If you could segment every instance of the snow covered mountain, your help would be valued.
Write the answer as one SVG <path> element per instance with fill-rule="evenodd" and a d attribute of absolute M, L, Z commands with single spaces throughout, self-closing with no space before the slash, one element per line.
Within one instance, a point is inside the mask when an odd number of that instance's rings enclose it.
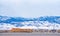
<path fill-rule="evenodd" d="M 12 17 L 4 16 L 0 16 L 0 30 L 10 30 L 12 28 L 21 28 L 28 29 L 26 28 L 35 29 L 50 29 L 48 30 L 55 29 L 60 29 L 60 16 L 46 16 L 35 18 L 28 18 L 16 17 Z"/>

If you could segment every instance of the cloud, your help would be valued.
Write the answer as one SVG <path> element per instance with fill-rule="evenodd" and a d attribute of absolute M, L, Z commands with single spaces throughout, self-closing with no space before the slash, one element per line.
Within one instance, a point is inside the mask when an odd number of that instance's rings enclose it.
<path fill-rule="evenodd" d="M 0 4 L 1 2 L 4 3 L 10 3 L 14 4 L 12 3 L 18 4 L 26 2 L 34 4 L 40 3 L 38 4 L 45 3 L 56 3 L 60 1 L 60 0 L 0 0 Z"/>
<path fill-rule="evenodd" d="M 36 17 L 42 15 L 60 15 L 59 11 L 60 12 L 59 8 L 60 10 L 60 3 L 59 5 L 60 1 L 60 0 L 0 0 L 0 6 L 1 4 L 0 9 L 0 15 L 4 15 L 13 16 L 20 16 L 24 17 L 22 16 L 27 17 Z"/>
<path fill-rule="evenodd" d="M 60 0 L 30 0 L 28 1 L 33 4 L 37 4 L 38 2 L 38 4 L 45 3 L 57 3 L 59 1 L 60 1 Z"/>
<path fill-rule="evenodd" d="M 21 2 L 21 0 L 0 0 L 2 2 Z"/>

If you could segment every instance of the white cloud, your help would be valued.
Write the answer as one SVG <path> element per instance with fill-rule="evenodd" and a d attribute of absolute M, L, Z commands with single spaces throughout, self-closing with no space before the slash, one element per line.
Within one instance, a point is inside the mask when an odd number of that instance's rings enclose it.
<path fill-rule="evenodd" d="M 57 3 L 59 1 L 60 1 L 60 0 L 33 0 L 29 0 L 30 3 L 35 4 L 40 3 L 38 4 L 45 3 Z"/>
<path fill-rule="evenodd" d="M 13 3 L 18 4 L 26 2 L 34 4 L 41 3 L 55 3 L 60 1 L 60 0 L 0 0 L 0 2 L 5 3 Z"/>
<path fill-rule="evenodd" d="M 2 2 L 17 2 L 17 3 L 22 1 L 20 0 L 0 0 Z"/>
<path fill-rule="evenodd" d="M 53 15 L 60 15 L 60 5 L 59 7 L 60 3 L 59 5 L 60 0 L 0 0 L 0 4 L 2 5 L 0 9 L 0 15 L 4 15 L 13 16 L 17 16 L 30 17 L 39 17 L 41 14 L 41 16 L 44 15 L 42 16 L 46 15 L 50 15 L 48 16 Z M 1 8 L 2 8 L 2 9 L 1 10 Z M 13 15 L 13 13 L 14 13 L 14 14 Z"/>
<path fill-rule="evenodd" d="M 13 5 L 11 4 L 17 5 L 22 3 L 22 0 L 0 0 L 0 4 L 5 5 Z"/>

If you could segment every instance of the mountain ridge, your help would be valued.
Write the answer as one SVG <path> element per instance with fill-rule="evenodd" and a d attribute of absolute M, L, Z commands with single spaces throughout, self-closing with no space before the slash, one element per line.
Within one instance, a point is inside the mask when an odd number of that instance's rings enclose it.
<path fill-rule="evenodd" d="M 43 16 L 36 18 L 30 18 L 18 17 L 12 17 L 4 16 L 0 16 L 0 23 L 9 23 L 14 22 L 18 22 L 31 21 L 47 21 L 51 23 L 56 23 L 60 24 L 60 16 Z"/>

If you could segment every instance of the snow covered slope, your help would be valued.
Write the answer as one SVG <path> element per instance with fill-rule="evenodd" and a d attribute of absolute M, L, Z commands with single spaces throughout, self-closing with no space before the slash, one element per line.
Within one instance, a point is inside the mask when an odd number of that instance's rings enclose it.
<path fill-rule="evenodd" d="M 27 28 L 34 29 L 51 29 L 49 30 L 56 29 L 60 29 L 60 16 L 46 16 L 35 18 L 28 18 L 16 17 L 12 17 L 4 16 L 0 16 L 0 30 L 10 30 L 12 28 L 20 28 L 29 29 Z"/>

